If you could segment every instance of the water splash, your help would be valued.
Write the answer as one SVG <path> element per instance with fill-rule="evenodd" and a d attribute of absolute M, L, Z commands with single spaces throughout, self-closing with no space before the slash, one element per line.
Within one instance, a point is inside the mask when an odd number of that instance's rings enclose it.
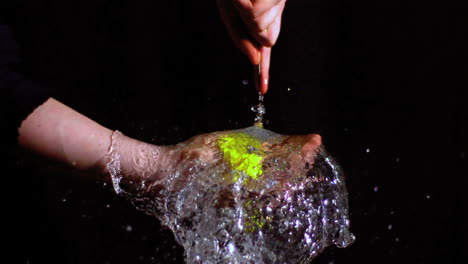
<path fill-rule="evenodd" d="M 199 136 L 172 147 L 167 151 L 166 156 L 178 161 L 167 165 L 165 169 L 166 177 L 164 181 L 158 180 L 158 184 L 151 183 L 148 177 L 140 181 L 125 181 L 120 167 L 118 151 L 118 138 L 114 138 L 112 150 L 113 159 L 108 164 L 116 192 L 129 198 L 139 210 L 156 217 L 173 231 L 176 239 L 185 249 L 185 258 L 187 263 L 308 263 L 327 247 L 333 245 L 342 248 L 352 243 L 355 239 L 349 229 L 349 225 L 347 193 L 342 172 L 339 166 L 324 150 L 323 146 L 319 145 L 315 148 L 310 147 L 314 140 L 314 136 L 297 137 L 285 136 L 254 126 L 244 129 L 213 133 Z M 250 145 L 262 150 L 256 152 L 262 159 L 262 174 L 255 178 L 250 176 L 235 164 L 243 164 L 243 158 L 248 159 L 253 152 Z M 236 154 L 223 151 L 222 139 L 233 138 L 241 141 L 241 149 L 235 149 Z M 235 163 L 229 161 L 235 155 Z M 147 159 L 155 159 L 152 155 Z"/>
<path fill-rule="evenodd" d="M 256 106 L 252 106 L 251 109 L 252 111 L 256 113 L 255 121 L 254 125 L 258 127 L 263 128 L 263 117 L 265 113 L 264 98 L 264 94 L 263 96 L 260 92 L 259 95 L 259 102 Z"/>

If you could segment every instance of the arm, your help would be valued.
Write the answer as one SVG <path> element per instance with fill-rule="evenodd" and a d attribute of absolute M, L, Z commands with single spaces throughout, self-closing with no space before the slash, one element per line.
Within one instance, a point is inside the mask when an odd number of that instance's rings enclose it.
<path fill-rule="evenodd" d="M 18 140 L 20 145 L 37 153 L 42 156 L 48 157 L 75 168 L 82 170 L 89 170 L 94 166 L 106 155 L 110 142 L 112 131 L 102 126 L 81 114 L 52 98 L 49 98 L 46 102 L 35 109 L 22 123 L 19 129 L 19 135 Z"/>
<path fill-rule="evenodd" d="M 107 165 L 111 158 L 109 154 L 113 132 L 51 97 L 48 89 L 31 81 L 15 70 L 22 61 L 19 56 L 18 45 L 14 40 L 9 25 L 3 24 L 0 16 L 0 68 L 0 86 L 6 93 L 7 100 L 1 105 L 3 122 L 3 111 L 5 115 L 5 122 L 10 130 L 6 133 L 15 137 L 19 145 L 23 150 L 35 152 L 40 158 L 51 159 L 66 167 L 75 169 L 71 173 L 80 171 L 79 175 L 96 177 L 102 174 L 109 176 Z M 149 153 L 159 152 L 162 147 L 149 144 L 121 135 L 118 138 L 121 170 L 122 176 L 140 177 L 149 173 L 147 169 L 140 166 L 142 157 L 153 162 L 152 168 L 159 163 L 150 156 L 144 157 Z M 140 158 L 135 161 L 135 157 Z"/>
<path fill-rule="evenodd" d="M 72 168 L 82 171 L 93 172 L 97 170 L 98 172 L 108 174 L 107 162 L 109 161 L 109 149 L 112 143 L 111 139 L 113 131 L 100 125 L 94 121 L 52 98 L 49 98 L 46 102 L 35 109 L 22 123 L 19 129 L 19 135 L 18 139 L 19 143 L 23 148 L 31 150 L 41 156 L 53 159 Z M 149 144 L 121 135 L 119 138 L 119 143 L 121 168 L 123 175 L 143 176 L 144 170 L 138 167 L 138 163 L 135 163 L 134 159 L 140 152 L 149 153 L 152 151 L 160 151 L 164 148 Z"/>
<path fill-rule="evenodd" d="M 69 167 L 88 172 L 107 172 L 105 157 L 111 144 L 112 131 L 104 127 L 51 97 L 47 88 L 41 86 L 31 81 L 15 70 L 22 61 L 19 55 L 19 48 L 8 25 L 3 23 L 0 16 L 0 66 L 0 86 L 6 93 L 6 100 L 2 106 L 5 114 L 7 126 L 16 134 L 19 145 L 26 150 L 30 150 L 42 157 L 54 160 Z M 143 147 L 150 148 L 156 148 L 156 146 L 121 136 L 122 144 L 119 148 L 130 153 L 122 158 L 122 163 L 128 171 L 132 165 L 130 155 L 139 148 Z"/>

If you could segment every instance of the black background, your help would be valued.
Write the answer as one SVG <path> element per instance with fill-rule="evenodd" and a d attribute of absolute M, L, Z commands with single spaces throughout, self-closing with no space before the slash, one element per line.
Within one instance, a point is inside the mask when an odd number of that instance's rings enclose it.
<path fill-rule="evenodd" d="M 320 133 L 328 150 L 341 164 L 346 174 L 353 232 L 358 239 L 347 249 L 328 248 L 314 263 L 463 263 L 465 232 L 462 192 L 465 188 L 467 131 L 466 90 L 468 86 L 467 9 L 449 4 L 408 1 L 347 1 L 289 0 L 284 13 L 282 31 L 272 56 L 270 89 L 266 97 L 266 128 L 285 134 Z M 252 81 L 252 69 L 245 57 L 233 46 L 218 16 L 214 1 L 57 1 L 20 1 L 11 2 L 7 14 L 24 60 L 23 69 L 29 78 L 48 87 L 56 98 L 105 126 L 141 140 L 158 144 L 173 144 L 200 133 L 251 126 L 254 115 L 249 109 L 258 100 Z M 7 242 L 15 253 L 12 263 L 178 263 L 183 261 L 183 251 L 174 241 L 170 232 L 160 226 L 155 219 L 135 211 L 130 204 L 97 183 L 54 170 L 49 164 L 35 162 L 12 151 L 8 165 L 14 172 L 4 176 L 14 181 L 5 187 L 9 191 L 5 202 L 10 206 L 4 217 L 13 221 L 6 228 L 14 234 Z"/>

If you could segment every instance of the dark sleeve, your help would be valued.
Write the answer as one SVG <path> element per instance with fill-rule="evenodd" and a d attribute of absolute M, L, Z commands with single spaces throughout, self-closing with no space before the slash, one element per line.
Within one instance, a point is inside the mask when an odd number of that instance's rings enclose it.
<path fill-rule="evenodd" d="M 8 141 L 16 144 L 18 129 L 22 122 L 33 110 L 46 101 L 50 97 L 44 88 L 25 77 L 19 70 L 22 62 L 19 55 L 20 54 L 18 43 L 15 42 L 10 27 L 0 18 L 0 91 L 4 96 L 1 105 L 3 118 L 2 119 L 2 126 L 6 125 L 7 134 L 12 138 Z"/>

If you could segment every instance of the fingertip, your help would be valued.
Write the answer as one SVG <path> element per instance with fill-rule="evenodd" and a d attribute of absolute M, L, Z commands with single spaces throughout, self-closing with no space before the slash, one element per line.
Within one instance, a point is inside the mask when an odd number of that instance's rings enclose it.
<path fill-rule="evenodd" d="M 263 88 L 265 89 L 262 89 L 259 91 L 261 95 L 265 95 L 267 92 L 268 88 Z"/>
<path fill-rule="evenodd" d="M 261 83 L 259 91 L 262 95 L 265 95 L 268 89 L 268 83 L 269 81 L 268 77 L 262 77 L 261 79 Z"/>
<path fill-rule="evenodd" d="M 258 92 L 263 95 L 265 95 L 268 89 L 268 83 L 269 81 L 268 72 L 263 69 L 264 62 L 262 57 L 260 64 L 254 66 L 254 75 L 255 87 Z"/>
<path fill-rule="evenodd" d="M 269 84 L 269 72 L 270 66 L 271 52 L 271 48 L 266 47 L 262 47 L 261 53 L 260 82 L 259 89 L 260 93 L 264 94 L 267 92 Z"/>

